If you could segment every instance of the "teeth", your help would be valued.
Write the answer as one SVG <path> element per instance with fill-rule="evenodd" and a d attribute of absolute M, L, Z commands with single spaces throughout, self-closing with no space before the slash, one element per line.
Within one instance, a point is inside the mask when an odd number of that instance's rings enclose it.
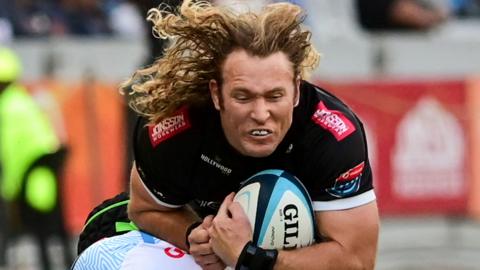
<path fill-rule="evenodd" d="M 256 136 L 265 136 L 271 133 L 269 132 L 271 131 L 265 130 L 254 130 L 250 132 L 251 135 Z"/>

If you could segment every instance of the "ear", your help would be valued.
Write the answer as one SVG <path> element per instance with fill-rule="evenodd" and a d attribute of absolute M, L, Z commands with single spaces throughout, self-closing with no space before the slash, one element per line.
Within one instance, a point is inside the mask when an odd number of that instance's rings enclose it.
<path fill-rule="evenodd" d="M 298 106 L 300 97 L 300 89 L 301 79 L 298 75 L 295 81 L 295 88 L 294 103 L 294 107 Z"/>
<path fill-rule="evenodd" d="M 220 96 L 219 98 L 220 92 L 218 88 L 218 84 L 215 79 L 211 79 L 209 82 L 209 88 L 212 100 L 216 109 L 219 110 L 220 110 Z"/>

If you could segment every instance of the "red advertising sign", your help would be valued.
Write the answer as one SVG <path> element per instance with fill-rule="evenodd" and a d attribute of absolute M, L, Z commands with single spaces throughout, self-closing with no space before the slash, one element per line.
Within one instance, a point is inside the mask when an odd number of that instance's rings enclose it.
<path fill-rule="evenodd" d="M 374 183 L 380 209 L 383 214 L 452 213 L 461 214 L 465 213 L 468 197 L 468 152 L 469 146 L 465 83 L 461 81 L 434 81 L 388 82 L 377 81 L 349 84 L 330 84 L 326 87 L 345 102 L 359 115 L 365 126 L 374 177 Z M 326 85 L 318 81 L 319 86 Z"/>

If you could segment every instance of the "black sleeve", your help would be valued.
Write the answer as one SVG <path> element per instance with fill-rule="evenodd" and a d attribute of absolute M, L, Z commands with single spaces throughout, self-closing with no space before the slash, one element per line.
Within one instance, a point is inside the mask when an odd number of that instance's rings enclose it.
<path fill-rule="evenodd" d="M 152 144 L 150 130 L 145 119 L 139 119 L 135 128 L 134 145 L 134 151 L 136 167 L 143 183 L 160 204 L 170 207 L 178 207 L 188 203 L 191 199 L 191 195 L 189 187 L 189 182 L 192 163 L 194 152 L 193 148 L 189 142 L 192 135 L 189 130 L 184 130 L 162 142 L 158 144 Z"/>
<path fill-rule="evenodd" d="M 332 114 L 336 114 L 340 115 L 343 121 L 347 121 L 353 131 L 345 137 L 334 136 L 335 131 L 326 129 L 313 121 L 309 131 L 306 136 L 305 141 L 309 144 L 306 146 L 305 175 L 308 179 L 307 183 L 309 191 L 313 201 L 318 203 L 313 207 L 317 210 L 340 209 L 355 207 L 374 199 L 371 170 L 368 158 L 366 141 L 363 126 L 356 116 L 348 110 L 342 111 L 338 110 L 332 110 Z M 333 205 L 340 200 L 349 198 L 353 198 L 349 200 L 343 200 L 342 205 Z M 322 202 L 328 202 L 324 207 L 317 204 Z M 364 196 L 356 197 L 365 193 L 370 192 Z"/>

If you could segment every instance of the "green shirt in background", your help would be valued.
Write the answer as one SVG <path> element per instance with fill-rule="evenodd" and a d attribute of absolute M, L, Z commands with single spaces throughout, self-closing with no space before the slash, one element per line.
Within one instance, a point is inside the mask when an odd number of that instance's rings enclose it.
<path fill-rule="evenodd" d="M 3 90 L 0 94 L 0 159 L 2 170 L 0 185 L 1 196 L 7 201 L 11 201 L 17 198 L 21 189 L 23 180 L 27 179 L 26 188 L 26 199 L 31 206 L 41 211 L 47 211 L 51 209 L 55 206 L 56 200 L 57 185 L 54 173 L 47 168 L 43 167 L 36 168 L 25 178 L 25 173 L 32 163 L 40 157 L 46 154 L 55 152 L 59 146 L 59 142 L 54 130 L 47 117 L 31 97 L 24 87 L 16 83 L 12 83 Z"/>

